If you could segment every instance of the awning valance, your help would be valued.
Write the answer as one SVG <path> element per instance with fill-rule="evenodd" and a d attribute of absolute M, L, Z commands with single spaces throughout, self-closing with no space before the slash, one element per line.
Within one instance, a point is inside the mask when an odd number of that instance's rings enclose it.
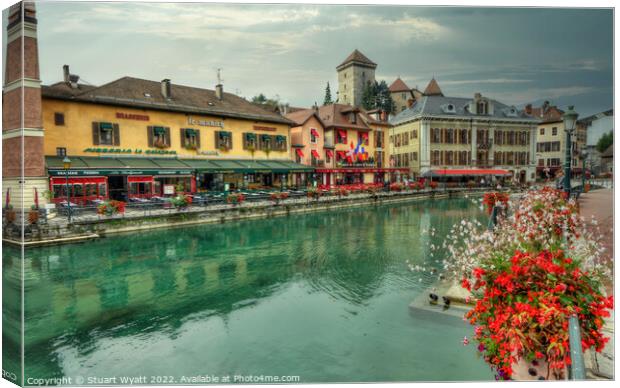
<path fill-rule="evenodd" d="M 315 157 L 313 158 L 320 159 L 319 153 L 315 150 L 311 150 L 312 157 L 313 156 Z"/>
<path fill-rule="evenodd" d="M 100 129 L 107 130 L 111 130 L 113 129 L 113 125 L 110 123 L 106 122 L 102 122 L 99 124 L 100 128 Z"/>
<path fill-rule="evenodd" d="M 500 169 L 439 169 L 435 170 L 431 170 L 426 172 L 421 175 L 425 177 L 458 176 L 510 176 L 512 175 L 509 171 Z"/>

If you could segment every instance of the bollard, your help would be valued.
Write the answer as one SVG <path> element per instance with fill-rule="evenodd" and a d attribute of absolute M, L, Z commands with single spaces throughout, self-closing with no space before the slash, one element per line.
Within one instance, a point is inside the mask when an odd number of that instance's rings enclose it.
<path fill-rule="evenodd" d="M 578 318 L 576 315 L 572 315 L 569 319 L 569 338 L 571 362 L 570 375 L 570 380 L 586 380 L 585 366 L 582 349 L 580 327 Z"/>

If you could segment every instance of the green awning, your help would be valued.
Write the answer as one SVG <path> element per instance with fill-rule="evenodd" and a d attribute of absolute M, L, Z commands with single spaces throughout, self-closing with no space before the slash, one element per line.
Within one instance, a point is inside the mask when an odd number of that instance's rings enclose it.
<path fill-rule="evenodd" d="M 158 169 L 160 166 L 155 163 L 153 159 L 147 158 L 143 158 L 135 157 L 133 158 L 117 158 L 121 163 L 130 168 L 149 168 Z"/>
<path fill-rule="evenodd" d="M 281 142 L 286 141 L 286 136 L 278 135 L 276 135 L 276 141 Z"/>
<path fill-rule="evenodd" d="M 246 139 L 250 139 L 252 140 L 256 139 L 256 134 L 252 133 L 245 133 Z"/>
<path fill-rule="evenodd" d="M 166 132 L 164 127 L 156 126 L 152 129 L 154 130 L 154 134 L 159 135 L 164 135 L 165 133 Z"/>
<path fill-rule="evenodd" d="M 186 136 L 194 136 L 196 135 L 196 131 L 194 129 L 190 128 L 186 128 L 185 131 Z"/>
<path fill-rule="evenodd" d="M 218 132 L 220 137 L 222 138 L 226 138 L 226 137 L 230 138 L 231 136 L 231 132 L 221 131 Z"/>
<path fill-rule="evenodd" d="M 100 124 L 99 122 L 100 129 L 108 130 L 112 130 L 113 129 L 113 125 L 111 123 L 105 122 L 101 122 Z"/>
<path fill-rule="evenodd" d="M 263 141 L 270 140 L 271 138 L 271 136 L 269 135 L 263 134 L 262 133 L 261 138 Z"/>
<path fill-rule="evenodd" d="M 159 166 L 165 168 L 187 168 L 188 166 L 179 159 L 165 158 L 152 158 L 154 159 L 150 159 Z"/>

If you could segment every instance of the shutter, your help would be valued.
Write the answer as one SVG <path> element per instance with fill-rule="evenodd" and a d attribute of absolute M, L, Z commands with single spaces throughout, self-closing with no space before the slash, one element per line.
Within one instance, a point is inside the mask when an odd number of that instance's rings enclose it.
<path fill-rule="evenodd" d="M 184 128 L 180 128 L 180 133 L 181 147 L 185 148 L 186 144 L 185 138 L 186 140 L 185 134 L 185 130 Z"/>
<path fill-rule="evenodd" d="M 151 126 L 147 126 L 147 133 L 148 145 L 149 147 L 153 147 L 154 146 L 153 137 L 153 127 Z"/>
<path fill-rule="evenodd" d="M 120 134 L 119 125 L 117 124 L 113 124 L 113 145 L 118 146 L 120 145 Z"/>
<path fill-rule="evenodd" d="M 200 148 L 201 144 L 200 141 L 200 130 L 195 130 L 196 147 L 199 148 Z"/>
<path fill-rule="evenodd" d="M 171 127 L 164 127 L 165 129 L 165 136 L 166 144 L 169 148 L 171 145 L 170 128 Z"/>
<path fill-rule="evenodd" d="M 98 145 L 100 144 L 99 139 L 99 123 L 97 122 L 93 122 L 92 125 L 93 144 Z"/>
<path fill-rule="evenodd" d="M 270 140 L 271 146 L 273 150 L 280 150 L 276 142 L 276 136 L 274 135 L 270 135 Z"/>
<path fill-rule="evenodd" d="M 221 131 L 214 131 L 214 135 L 215 147 L 217 149 L 219 149 L 219 132 Z"/>
<path fill-rule="evenodd" d="M 243 149 L 246 150 L 249 148 L 248 135 L 247 133 L 242 133 L 242 139 Z"/>

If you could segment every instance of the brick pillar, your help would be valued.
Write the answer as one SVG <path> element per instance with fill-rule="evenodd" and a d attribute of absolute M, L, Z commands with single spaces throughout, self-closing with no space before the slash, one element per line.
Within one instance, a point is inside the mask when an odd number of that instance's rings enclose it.
<path fill-rule="evenodd" d="M 33 204 L 34 188 L 38 188 L 40 204 L 44 203 L 43 193 L 47 188 L 47 179 L 43 151 L 43 140 L 42 111 L 37 40 L 37 23 L 34 2 L 20 2 L 10 7 L 7 29 L 6 64 L 5 82 L 2 95 L 3 113 L 2 121 L 3 161 L 2 175 L 3 186 L 2 205 L 4 205 L 7 189 L 11 189 L 11 204 L 16 209 L 28 208 Z"/>

